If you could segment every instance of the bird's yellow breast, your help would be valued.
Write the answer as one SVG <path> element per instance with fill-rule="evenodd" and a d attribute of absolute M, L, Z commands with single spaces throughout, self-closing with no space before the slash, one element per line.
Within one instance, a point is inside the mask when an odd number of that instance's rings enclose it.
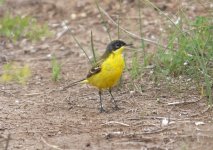
<path fill-rule="evenodd" d="M 125 65 L 124 60 L 122 55 L 123 47 L 121 47 L 121 48 L 117 50 L 112 52 L 108 57 L 102 64 L 101 67 L 101 71 L 98 73 L 88 78 L 87 81 L 89 84 L 94 86 L 98 88 L 99 89 L 103 89 L 110 88 L 116 85 L 121 76 Z"/>

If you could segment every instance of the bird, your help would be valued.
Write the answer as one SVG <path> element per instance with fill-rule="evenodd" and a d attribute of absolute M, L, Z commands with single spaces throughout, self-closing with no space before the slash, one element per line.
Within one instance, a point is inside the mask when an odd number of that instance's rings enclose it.
<path fill-rule="evenodd" d="M 103 90 L 109 89 L 108 90 L 111 97 L 111 100 L 114 105 L 114 109 L 118 111 L 119 108 L 112 94 L 112 88 L 117 85 L 117 84 L 120 79 L 124 69 L 125 65 L 124 59 L 123 56 L 123 51 L 127 46 L 131 46 L 133 44 L 126 44 L 124 41 L 120 40 L 113 40 L 108 44 L 104 53 L 103 54 L 90 69 L 86 77 L 78 81 L 74 82 L 67 86 L 68 87 L 63 88 L 64 90 L 80 82 L 81 83 L 85 83 L 95 87 L 98 89 L 99 98 L 100 102 L 100 113 L 105 112 L 105 110 L 103 107 L 102 98 L 102 94 Z"/>

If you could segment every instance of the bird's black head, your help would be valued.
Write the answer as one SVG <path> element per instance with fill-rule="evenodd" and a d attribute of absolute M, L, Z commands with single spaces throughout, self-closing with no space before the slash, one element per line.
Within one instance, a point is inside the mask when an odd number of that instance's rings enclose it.
<path fill-rule="evenodd" d="M 107 45 L 106 51 L 107 50 L 109 52 L 115 51 L 123 46 L 126 46 L 127 44 L 121 40 L 115 40 L 111 42 Z"/>

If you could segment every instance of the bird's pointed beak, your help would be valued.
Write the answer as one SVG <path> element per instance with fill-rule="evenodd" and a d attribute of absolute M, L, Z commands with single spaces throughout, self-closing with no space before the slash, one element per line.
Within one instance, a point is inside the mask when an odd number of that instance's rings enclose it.
<path fill-rule="evenodd" d="M 126 44 L 125 47 L 128 48 L 126 49 L 133 48 L 133 44 L 131 43 Z"/>
<path fill-rule="evenodd" d="M 127 44 L 124 46 L 132 47 L 134 45 L 131 43 Z"/>

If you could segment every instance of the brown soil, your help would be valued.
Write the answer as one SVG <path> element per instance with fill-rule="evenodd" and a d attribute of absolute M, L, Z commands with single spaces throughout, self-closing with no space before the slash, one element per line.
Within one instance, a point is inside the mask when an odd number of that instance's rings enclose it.
<path fill-rule="evenodd" d="M 213 149 L 213 129 L 212 110 L 208 109 L 206 99 L 201 97 L 193 85 L 192 81 L 184 78 L 172 81 L 172 84 L 161 82 L 155 83 L 151 77 L 149 69 L 144 73 L 141 78 L 133 82 L 127 72 L 124 73 L 122 85 L 112 91 L 121 109 L 117 111 L 113 110 L 109 94 L 104 92 L 104 108 L 108 111 L 105 113 L 99 113 L 98 109 L 99 105 L 97 90 L 86 85 L 78 85 L 65 91 L 58 90 L 74 81 L 78 80 L 84 77 L 90 67 L 84 54 L 79 48 L 68 32 L 60 35 L 64 30 L 64 23 L 70 26 L 75 36 L 91 56 L 90 47 L 90 32 L 93 31 L 95 47 L 98 49 L 104 49 L 109 40 L 101 22 L 100 14 L 92 1 L 87 0 L 81 1 L 76 1 L 63 0 L 57 2 L 49 0 L 8 0 L 4 5 L 0 7 L 0 16 L 9 11 L 14 14 L 31 15 L 39 20 L 40 24 L 47 21 L 52 31 L 56 32 L 52 38 L 36 43 L 26 42 L 25 39 L 13 44 L 1 36 L 0 55 L 0 73 L 2 73 L 2 65 L 7 61 L 13 61 L 23 64 L 28 63 L 32 70 L 32 76 L 29 82 L 24 86 L 13 83 L 0 85 L 0 149 L 5 149 L 7 142 L 9 150 L 21 149 L 26 150 L 79 149 L 175 149 L 204 149 L 209 150 Z M 116 20 L 116 15 L 120 15 L 120 25 L 131 32 L 139 35 L 137 1 L 131 0 L 123 0 L 121 4 L 122 11 L 118 2 L 104 0 L 100 4 L 113 19 Z M 166 32 L 169 30 L 168 21 L 155 10 L 149 6 L 142 3 L 141 8 L 143 27 L 143 37 L 157 41 L 157 39 L 166 39 Z M 179 1 L 169 1 L 162 2 L 155 0 L 156 5 L 171 16 L 176 14 L 180 8 L 184 8 L 184 11 L 192 18 L 198 15 L 205 16 L 208 9 L 212 8 L 212 2 L 203 0 L 199 2 L 183 0 Z M 51 79 L 51 63 L 49 55 L 54 53 L 62 65 L 62 71 L 61 80 L 55 84 Z M 121 38 L 131 43 L 137 48 L 140 44 L 140 40 L 131 38 L 125 33 L 121 32 Z M 117 38 L 117 29 L 108 18 L 108 22 L 113 39 Z M 156 46 L 151 43 L 147 43 L 146 50 L 152 52 L 156 50 Z M 129 62 L 131 62 L 131 51 L 126 51 L 127 59 L 127 67 L 130 68 Z M 101 50 L 97 52 L 102 54 Z"/>

